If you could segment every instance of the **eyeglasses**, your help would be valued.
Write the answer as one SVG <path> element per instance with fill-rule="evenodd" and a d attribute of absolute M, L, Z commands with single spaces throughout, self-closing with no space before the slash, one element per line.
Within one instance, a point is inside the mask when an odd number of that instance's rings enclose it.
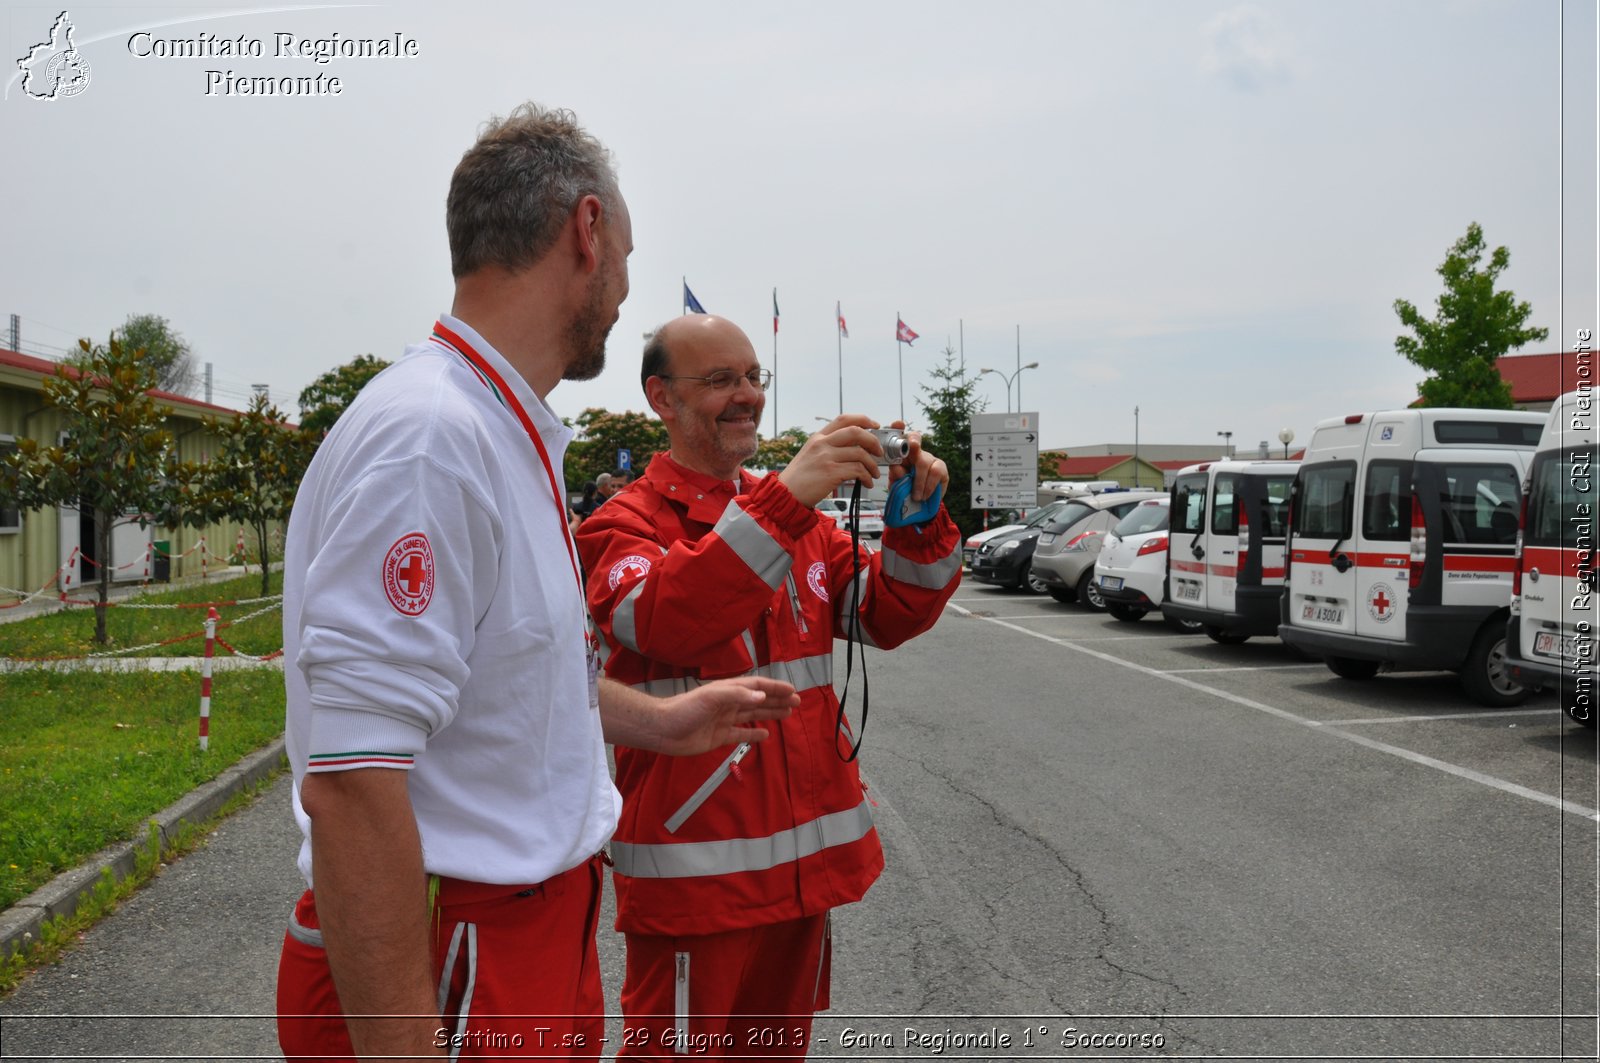
<path fill-rule="evenodd" d="M 770 370 L 760 369 L 741 374 L 728 370 L 720 370 L 707 376 L 679 376 L 659 374 L 660 379 L 671 381 L 676 380 L 696 381 L 713 391 L 726 391 L 736 387 L 741 380 L 746 381 L 759 390 L 766 391 L 769 387 L 774 376 Z"/>

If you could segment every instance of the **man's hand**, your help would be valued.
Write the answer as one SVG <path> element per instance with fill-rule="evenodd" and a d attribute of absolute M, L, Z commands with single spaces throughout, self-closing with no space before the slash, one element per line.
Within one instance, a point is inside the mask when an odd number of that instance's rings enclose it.
<path fill-rule="evenodd" d="M 610 680 L 603 680 L 601 709 L 607 742 L 673 755 L 691 755 L 744 742 L 759 742 L 769 737 L 767 729 L 754 725 L 761 720 L 786 718 L 801 701 L 792 684 L 761 677 L 745 676 L 712 682 L 666 699 L 656 699 Z"/>
<path fill-rule="evenodd" d="M 903 464 L 890 467 L 889 474 L 891 484 L 911 472 L 914 477 L 911 500 L 919 503 L 930 497 L 937 487 L 948 485 L 949 475 L 946 463 L 922 449 L 920 433 L 908 430 L 905 434 L 909 445 L 909 453 Z M 904 429 L 904 423 L 897 420 L 892 423 L 892 427 Z"/>
<path fill-rule="evenodd" d="M 883 450 L 869 430 L 878 427 L 878 423 L 863 415 L 847 414 L 836 418 L 822 429 L 811 435 L 794 458 L 779 475 L 779 479 L 802 504 L 811 507 L 832 494 L 840 483 L 851 480 L 870 486 L 881 471 L 875 460 Z"/>

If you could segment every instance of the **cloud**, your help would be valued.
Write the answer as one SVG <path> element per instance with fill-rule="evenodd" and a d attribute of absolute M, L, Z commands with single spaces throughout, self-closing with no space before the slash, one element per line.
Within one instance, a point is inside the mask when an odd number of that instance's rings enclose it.
<path fill-rule="evenodd" d="M 1292 76 L 1294 57 L 1291 43 L 1272 17 L 1260 8 L 1245 3 L 1222 13 L 1206 24 L 1207 48 L 1201 64 L 1204 72 L 1218 77 L 1241 91 L 1253 93 L 1288 82 Z"/>

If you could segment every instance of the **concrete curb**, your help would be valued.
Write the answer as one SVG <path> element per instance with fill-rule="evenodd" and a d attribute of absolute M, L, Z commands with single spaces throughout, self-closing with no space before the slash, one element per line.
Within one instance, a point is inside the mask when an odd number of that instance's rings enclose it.
<path fill-rule="evenodd" d="M 79 867 L 63 873 L 0 914 L 0 957 L 8 957 L 37 939 L 45 922 L 74 913 L 86 896 L 95 888 L 107 868 L 117 882 L 127 878 L 135 868 L 136 850 L 145 843 L 144 836 L 103 849 Z M 285 756 L 284 738 L 280 737 L 266 747 L 246 757 L 150 818 L 158 824 L 164 851 L 172 845 L 183 825 L 198 825 L 216 815 L 231 798 L 268 777 Z"/>

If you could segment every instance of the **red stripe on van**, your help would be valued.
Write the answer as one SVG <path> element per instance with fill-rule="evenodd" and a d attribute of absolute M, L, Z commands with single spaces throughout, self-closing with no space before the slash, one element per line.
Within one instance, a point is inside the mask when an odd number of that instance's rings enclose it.
<path fill-rule="evenodd" d="M 1209 566 L 1210 574 L 1214 576 L 1226 578 L 1236 578 L 1238 574 L 1238 566 L 1234 565 L 1213 564 Z"/>
<path fill-rule="evenodd" d="M 1524 571 L 1537 566 L 1547 572 L 1566 569 L 1569 557 L 1575 570 L 1578 551 L 1576 547 L 1571 548 L 1526 546 L 1523 551 L 1524 563 Z"/>
<path fill-rule="evenodd" d="M 1446 554 L 1444 558 L 1444 571 L 1451 572 L 1471 571 L 1511 573 L 1514 569 L 1516 559 L 1512 556 L 1459 555 Z"/>
<path fill-rule="evenodd" d="M 1202 562 L 1179 560 L 1174 558 L 1170 561 L 1172 569 L 1182 572 L 1204 575 L 1207 566 Z"/>

